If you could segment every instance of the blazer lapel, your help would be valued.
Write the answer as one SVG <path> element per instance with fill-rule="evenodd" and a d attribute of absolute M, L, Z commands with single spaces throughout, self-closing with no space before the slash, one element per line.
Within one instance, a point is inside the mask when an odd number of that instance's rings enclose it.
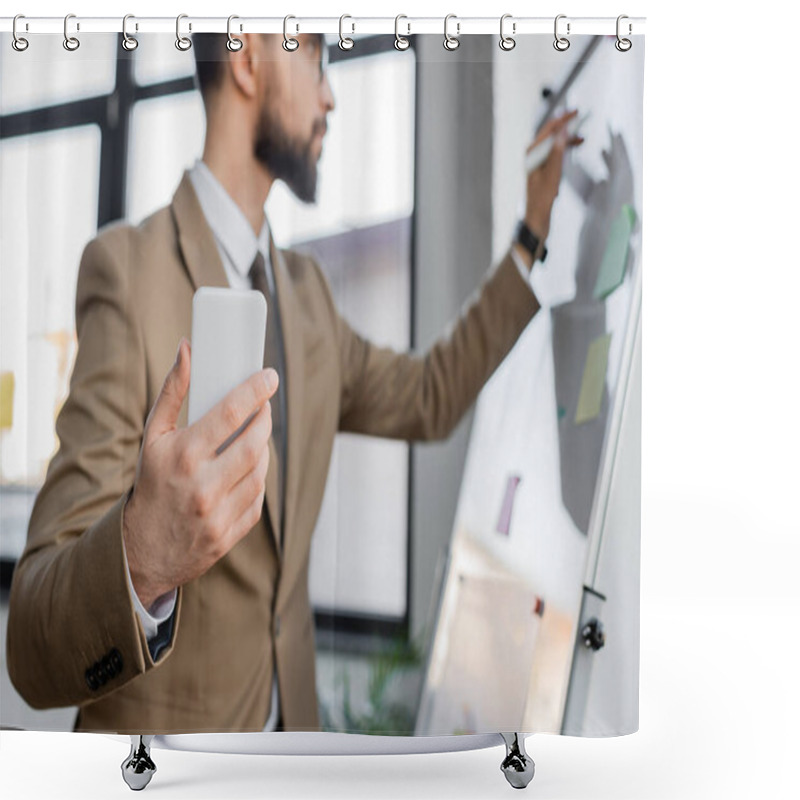
<path fill-rule="evenodd" d="M 218 250 L 212 231 L 207 223 L 187 169 L 174 195 L 172 203 L 172 211 L 178 233 L 179 244 L 190 279 L 195 290 L 203 286 L 229 287 L 229 283 Z"/>
<path fill-rule="evenodd" d="M 304 381 L 303 344 L 300 316 L 289 273 L 283 256 L 275 244 L 270 229 L 270 258 L 274 276 L 281 319 L 285 353 L 286 375 L 280 378 L 286 381 L 287 417 L 286 425 L 287 437 L 287 462 L 285 466 L 284 531 L 285 529 L 283 564 L 288 563 L 297 544 L 293 531 L 300 467 L 299 461 L 301 450 L 302 418 Z M 280 585 L 288 585 L 283 579 Z"/>
<path fill-rule="evenodd" d="M 212 231 L 206 221 L 187 169 L 173 197 L 172 210 L 178 234 L 179 244 L 191 283 L 195 291 L 202 286 L 230 287 Z M 277 472 L 269 468 L 265 483 L 265 491 L 269 526 L 280 561 L 282 556 L 275 512 L 278 496 Z M 278 453 L 271 437 L 269 443 L 271 463 L 276 463 Z M 285 321 L 284 309 L 281 301 L 281 311 Z M 289 434 L 288 442 L 290 447 L 292 438 Z M 279 289 L 279 302 L 282 294 Z"/>

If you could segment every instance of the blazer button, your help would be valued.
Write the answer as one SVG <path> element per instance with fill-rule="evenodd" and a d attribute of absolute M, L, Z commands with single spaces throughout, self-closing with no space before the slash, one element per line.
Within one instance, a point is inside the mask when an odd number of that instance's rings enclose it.
<path fill-rule="evenodd" d="M 102 660 L 100 669 L 105 678 L 105 682 L 116 676 L 116 672 L 111 663 L 111 658 L 107 654 Z"/>
<path fill-rule="evenodd" d="M 102 660 L 94 663 L 94 673 L 98 681 L 100 686 L 104 685 L 108 681 L 109 677 L 103 665 Z"/>
<path fill-rule="evenodd" d="M 86 681 L 88 686 L 92 691 L 96 691 L 100 687 L 100 683 L 97 675 L 93 667 L 86 670 L 85 675 Z"/>
<path fill-rule="evenodd" d="M 119 675 L 122 671 L 123 663 L 122 657 L 118 649 L 114 648 L 109 652 L 109 657 L 110 663 L 115 675 Z"/>

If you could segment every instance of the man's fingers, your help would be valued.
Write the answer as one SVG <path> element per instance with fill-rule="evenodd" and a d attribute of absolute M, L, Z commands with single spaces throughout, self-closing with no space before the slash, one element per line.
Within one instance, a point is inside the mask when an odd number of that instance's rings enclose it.
<path fill-rule="evenodd" d="M 225 552 L 229 550 L 256 524 L 261 515 L 264 501 L 266 473 L 269 465 L 269 452 L 267 449 L 261 456 L 255 468 L 245 473 L 226 495 L 224 500 L 221 504 L 221 512 L 234 521 L 226 530 L 223 545 Z"/>
<path fill-rule="evenodd" d="M 553 145 L 547 161 L 553 164 L 558 164 L 560 169 L 561 162 L 567 145 L 568 135 L 565 129 L 561 129 L 553 135 Z"/>
<path fill-rule="evenodd" d="M 579 110 L 575 109 L 551 120 L 553 124 L 552 132 L 558 131 L 567 126 L 572 119 L 577 115 L 578 111 Z"/>
<path fill-rule="evenodd" d="M 269 439 L 272 429 L 270 405 L 268 401 L 259 410 L 242 433 L 215 459 L 211 463 L 213 469 L 220 471 L 221 476 L 220 480 L 222 490 L 226 492 L 238 483 L 245 474 L 257 467 L 262 458 L 265 451 L 269 450 Z"/>
<path fill-rule="evenodd" d="M 268 368 L 259 371 L 233 389 L 207 413 L 193 424 L 204 444 L 204 448 L 207 454 L 212 454 L 235 432 L 272 397 L 278 387 L 278 376 L 274 369 Z"/>
<path fill-rule="evenodd" d="M 229 550 L 243 538 L 257 523 L 262 516 L 264 500 L 263 496 L 255 498 L 229 530 L 226 540 L 226 545 Z"/>
<path fill-rule="evenodd" d="M 181 337 L 175 362 L 166 377 L 159 394 L 148 416 L 147 425 L 149 435 L 159 435 L 175 429 L 182 404 L 188 390 L 191 366 L 191 351 L 189 343 L 185 338 Z"/>
<path fill-rule="evenodd" d="M 558 117 L 550 118 L 544 125 L 536 136 L 534 140 L 528 148 L 526 152 L 528 152 L 544 140 L 568 124 L 577 114 L 579 110 L 574 110 L 563 114 Z"/>

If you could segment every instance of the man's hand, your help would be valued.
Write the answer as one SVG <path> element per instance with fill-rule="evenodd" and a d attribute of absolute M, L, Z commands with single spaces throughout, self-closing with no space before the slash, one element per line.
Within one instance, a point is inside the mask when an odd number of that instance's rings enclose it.
<path fill-rule="evenodd" d="M 559 190 L 563 164 L 563 157 L 567 147 L 577 145 L 585 141 L 579 136 L 570 137 L 567 129 L 568 123 L 579 113 L 575 110 L 549 120 L 543 127 L 531 144 L 526 150 L 526 154 L 549 136 L 554 136 L 553 146 L 546 160 L 538 167 L 530 171 L 527 178 L 527 196 L 525 222 L 534 234 L 538 236 L 541 242 L 545 240 L 549 232 L 552 207 Z"/>
<path fill-rule="evenodd" d="M 146 609 L 160 596 L 204 573 L 225 554 L 257 523 L 262 509 L 265 479 L 269 463 L 268 443 L 272 428 L 269 400 L 277 389 L 278 377 L 274 370 L 265 368 L 229 392 L 218 404 L 188 428 L 176 429 L 178 415 L 190 383 L 190 344 L 182 338 L 176 359 L 149 414 L 144 431 L 133 490 L 123 512 L 123 534 L 131 578 L 138 597 Z M 248 425 L 226 449 L 217 455 L 217 449 L 252 416 Z"/>

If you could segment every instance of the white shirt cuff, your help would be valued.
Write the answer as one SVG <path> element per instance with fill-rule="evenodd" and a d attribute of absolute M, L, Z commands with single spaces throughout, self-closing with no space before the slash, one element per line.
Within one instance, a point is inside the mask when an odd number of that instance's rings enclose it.
<path fill-rule="evenodd" d="M 135 610 L 141 621 L 148 641 L 155 637 L 158 631 L 158 626 L 171 616 L 175 607 L 177 595 L 177 588 L 157 598 L 149 611 L 144 608 L 136 592 L 131 579 L 125 546 L 123 540 L 123 549 L 127 579 L 134 605 Z"/>
<path fill-rule="evenodd" d="M 516 247 L 512 245 L 511 248 L 511 254 L 523 280 L 529 287 L 533 291 L 530 279 L 531 278 L 532 268 L 528 268 L 517 251 Z"/>

